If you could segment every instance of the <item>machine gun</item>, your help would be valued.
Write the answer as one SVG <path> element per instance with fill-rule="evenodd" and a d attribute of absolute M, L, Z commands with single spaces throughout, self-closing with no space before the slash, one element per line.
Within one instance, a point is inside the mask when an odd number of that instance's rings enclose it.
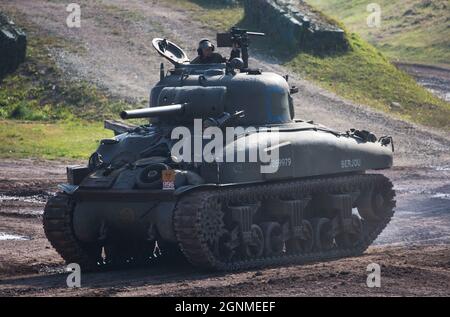
<path fill-rule="evenodd" d="M 242 53 L 242 58 L 244 62 L 244 68 L 247 69 L 249 64 L 248 65 L 249 56 L 248 52 L 248 48 L 250 44 L 250 40 L 249 36 L 256 36 L 261 37 L 265 36 L 265 33 L 251 32 L 246 31 L 248 30 L 238 28 L 234 27 L 227 33 L 217 33 L 217 43 L 218 47 L 235 47 L 240 49 Z"/>

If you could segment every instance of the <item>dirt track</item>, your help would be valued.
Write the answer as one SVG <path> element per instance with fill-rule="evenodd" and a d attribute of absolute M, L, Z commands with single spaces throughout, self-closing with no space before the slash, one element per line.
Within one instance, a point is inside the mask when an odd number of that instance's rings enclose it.
<path fill-rule="evenodd" d="M 398 206 L 396 216 L 374 246 L 363 257 L 284 268 L 275 268 L 224 275 L 200 273 L 184 264 L 162 265 L 157 263 L 151 267 L 132 270 L 83 275 L 83 288 L 78 290 L 66 289 L 63 261 L 50 246 L 43 233 L 40 215 L 47 195 L 56 189 L 56 183 L 64 181 L 64 166 L 50 162 L 20 161 L 0 161 L 0 233 L 12 234 L 28 239 L 0 241 L 0 295 L 11 296 L 52 296 L 56 295 L 71 296 L 182 296 L 272 296 L 411 295 L 450 295 L 450 187 L 448 183 L 450 170 L 398 168 L 388 173 L 395 183 L 398 194 Z M 382 265 L 382 289 L 369 289 L 365 286 L 367 266 L 374 262 Z"/>
<path fill-rule="evenodd" d="M 450 295 L 450 135 L 427 129 L 394 119 L 342 99 L 302 79 L 291 76 L 292 84 L 299 86 L 301 92 L 296 99 L 298 115 L 343 130 L 353 127 L 372 130 L 379 135 L 393 135 L 396 141 L 396 168 L 386 173 L 394 182 L 398 195 L 398 206 L 395 218 L 374 246 L 362 257 L 309 265 L 269 269 L 225 275 L 201 274 L 184 265 L 171 267 L 161 266 L 124 272 L 108 272 L 83 276 L 83 289 L 73 291 L 65 289 L 65 275 L 61 274 L 63 262 L 44 238 L 40 217 L 46 197 L 56 190 L 56 184 L 64 181 L 64 164 L 29 160 L 15 161 L 0 161 L 0 233 L 14 234 L 25 240 L 0 240 L 0 295 L 38 295 L 42 296 L 63 295 L 121 296 L 125 295 L 192 295 L 246 296 L 287 295 Z M 6 10 L 16 10 L 41 27 L 38 32 L 65 37 L 87 49 L 80 55 L 59 50 L 52 51 L 58 64 L 75 78 L 85 78 L 106 87 L 113 93 L 124 97 L 143 99 L 147 98 L 149 86 L 157 80 L 160 59 L 152 52 L 150 41 L 152 37 L 169 37 L 184 47 L 194 47 L 199 38 L 214 37 L 213 32 L 190 20 L 190 14 L 173 8 L 161 1 L 118 0 L 94 2 L 79 1 L 83 9 L 82 30 L 70 30 L 64 27 L 66 15 L 65 6 L 54 1 L 19 0 L 6 2 Z M 382 289 L 370 290 L 365 286 L 367 265 L 374 261 L 382 265 Z M 251 63 L 260 63 L 264 68 L 284 74 L 289 72 L 267 56 L 260 56 Z"/>

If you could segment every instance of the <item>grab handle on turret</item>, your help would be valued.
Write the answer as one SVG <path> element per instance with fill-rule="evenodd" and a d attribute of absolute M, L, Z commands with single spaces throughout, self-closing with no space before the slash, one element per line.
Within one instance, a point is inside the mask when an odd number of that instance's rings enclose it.
<path fill-rule="evenodd" d="M 185 107 L 189 104 L 185 103 L 186 104 L 179 104 L 163 106 L 147 108 L 145 109 L 132 110 L 128 111 L 123 111 L 120 115 L 123 120 L 133 119 L 152 118 L 162 116 L 166 116 L 179 115 L 184 113 Z"/>

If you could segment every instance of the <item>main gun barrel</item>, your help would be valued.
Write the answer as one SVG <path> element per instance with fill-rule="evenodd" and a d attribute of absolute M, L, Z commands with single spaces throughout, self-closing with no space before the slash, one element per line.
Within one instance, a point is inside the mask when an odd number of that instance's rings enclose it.
<path fill-rule="evenodd" d="M 165 106 L 154 107 L 143 109 L 124 111 L 120 115 L 123 120 L 132 119 L 151 118 L 163 116 L 179 115 L 183 113 L 187 104 L 177 104 L 173 105 L 169 105 Z"/>
<path fill-rule="evenodd" d="M 265 33 L 257 32 L 247 32 L 248 35 L 254 36 L 258 36 L 263 37 L 267 35 Z"/>

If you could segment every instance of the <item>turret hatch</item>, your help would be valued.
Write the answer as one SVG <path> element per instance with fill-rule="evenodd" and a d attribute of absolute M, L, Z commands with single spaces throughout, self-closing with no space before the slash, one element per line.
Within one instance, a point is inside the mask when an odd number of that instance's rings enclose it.
<path fill-rule="evenodd" d="M 160 55 L 164 57 L 172 63 L 173 65 L 178 66 L 185 64 L 189 64 L 190 60 L 187 55 L 180 47 L 166 39 L 156 38 L 152 42 L 153 46 L 157 51 Z"/>

